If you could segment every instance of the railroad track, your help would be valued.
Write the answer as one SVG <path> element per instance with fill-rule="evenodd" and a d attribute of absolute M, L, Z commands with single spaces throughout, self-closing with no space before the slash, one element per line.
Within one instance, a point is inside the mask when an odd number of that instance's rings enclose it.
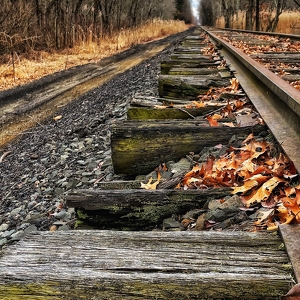
<path fill-rule="evenodd" d="M 220 39 L 220 31 L 206 30 L 196 28 L 193 35 L 187 37 L 168 60 L 161 63 L 162 68 L 159 80 L 159 98 L 135 97 L 128 108 L 128 120 L 113 124 L 111 141 L 113 165 L 116 173 L 125 174 L 128 180 L 99 183 L 97 189 L 74 190 L 66 196 L 67 206 L 76 208 L 79 222 L 92 226 L 95 230 L 74 230 L 66 232 L 36 232 L 6 249 L 0 259 L 0 276 L 5 279 L 0 283 L 0 294 L 3 299 L 62 299 L 91 299 L 107 299 L 116 296 L 126 299 L 179 299 L 183 298 L 204 299 L 280 299 L 300 278 L 299 260 L 297 256 L 297 241 L 300 237 L 299 225 L 279 225 L 280 235 L 263 231 L 249 232 L 238 226 L 242 221 L 233 218 L 220 221 L 217 230 L 194 231 L 194 227 L 214 222 L 208 218 L 201 222 L 201 214 L 214 212 L 210 203 L 226 203 L 237 201 L 231 194 L 232 189 L 223 185 L 210 187 L 208 182 L 194 179 L 203 169 L 195 169 L 190 179 L 185 176 L 192 166 L 202 161 L 201 151 L 206 148 L 202 164 L 208 173 L 212 173 L 211 158 L 214 154 L 220 157 L 225 154 L 213 152 L 221 149 L 231 153 L 227 145 L 241 149 L 248 137 L 250 141 L 257 137 L 271 140 L 277 153 L 282 153 L 292 161 L 293 174 L 283 174 L 292 180 L 300 169 L 298 149 L 299 139 L 297 132 L 299 124 L 298 105 L 299 92 L 283 80 L 273 76 L 259 64 L 237 51 L 227 42 Z M 140 231 L 141 228 L 153 229 L 172 214 L 179 216 L 196 209 L 197 221 L 192 216 L 179 219 L 187 231 L 172 231 L 172 225 L 168 225 L 169 231 Z M 216 207 L 218 211 L 226 211 L 224 205 Z M 134 180 L 135 176 L 149 173 L 138 180 Z M 261 153 L 260 145 L 255 151 Z M 112 228 L 120 230 L 99 230 Z M 238 112 L 238 106 L 244 110 Z M 181 184 L 179 189 L 173 188 Z"/>

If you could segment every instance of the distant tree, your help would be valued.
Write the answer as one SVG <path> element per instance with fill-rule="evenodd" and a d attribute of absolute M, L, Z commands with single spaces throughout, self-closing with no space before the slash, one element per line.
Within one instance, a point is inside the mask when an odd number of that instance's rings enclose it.
<path fill-rule="evenodd" d="M 199 17 L 201 24 L 202 25 L 213 26 L 215 21 L 215 16 L 214 14 L 212 5 L 212 1 L 208 0 L 203 0 L 200 2 L 199 11 Z"/>
<path fill-rule="evenodd" d="M 177 19 L 185 21 L 186 23 L 190 23 L 192 18 L 190 3 L 190 1 L 188 0 L 176 0 L 176 8 L 175 19 Z"/>
<path fill-rule="evenodd" d="M 271 32 L 275 31 L 279 21 L 279 18 L 282 13 L 284 5 L 284 0 L 273 0 L 272 2 L 266 3 L 265 2 L 262 14 L 263 12 L 261 19 L 263 19 L 263 23 L 266 24 L 264 30 L 270 32 Z"/>
<path fill-rule="evenodd" d="M 298 0 L 293 0 L 295 4 L 299 7 L 300 7 L 300 1 Z"/>
<path fill-rule="evenodd" d="M 258 31 L 260 30 L 260 13 L 259 15 L 260 7 L 260 0 L 256 0 L 256 4 L 255 9 L 256 7 L 255 20 L 255 26 L 256 24 L 255 30 Z"/>
<path fill-rule="evenodd" d="M 246 12 L 246 30 L 252 30 L 253 28 L 253 17 L 255 5 L 254 4 L 254 0 L 248 0 L 247 4 L 246 2 L 246 8 L 245 6 Z"/>
<path fill-rule="evenodd" d="M 157 18 L 166 19 L 174 19 L 175 13 L 188 23 L 191 19 L 191 13 L 189 4 L 189 0 L 75 0 L 1 0 L 0 13 L 0 32 L 4 33 L 0 36 L 0 53 L 11 53 L 11 44 L 13 44 L 14 51 L 19 51 L 24 52 L 30 48 L 41 49 L 63 49 L 67 47 L 72 47 L 77 44 L 93 41 L 98 42 L 105 36 L 119 31 L 123 28 L 136 27 L 149 20 L 153 20 Z M 8 37 L 18 37 L 18 42 L 8 41 Z M 38 37 L 34 39 L 31 37 Z"/>

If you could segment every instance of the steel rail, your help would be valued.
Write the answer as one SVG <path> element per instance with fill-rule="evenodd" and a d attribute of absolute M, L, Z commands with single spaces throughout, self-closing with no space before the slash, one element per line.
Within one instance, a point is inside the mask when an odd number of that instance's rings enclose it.
<path fill-rule="evenodd" d="M 220 53 L 231 67 L 245 92 L 251 100 L 270 130 L 273 134 L 285 153 L 293 162 L 299 174 L 300 169 L 300 92 L 288 83 L 242 52 L 217 36 L 213 32 L 203 28 L 209 35 L 215 45 L 220 49 Z"/>
<path fill-rule="evenodd" d="M 237 29 L 227 28 L 216 28 L 216 29 L 224 31 L 240 32 L 253 34 L 262 35 L 266 35 L 275 36 L 281 38 L 289 38 L 293 40 L 300 40 L 300 35 L 288 34 L 276 32 L 255 31 L 247 30 Z"/>

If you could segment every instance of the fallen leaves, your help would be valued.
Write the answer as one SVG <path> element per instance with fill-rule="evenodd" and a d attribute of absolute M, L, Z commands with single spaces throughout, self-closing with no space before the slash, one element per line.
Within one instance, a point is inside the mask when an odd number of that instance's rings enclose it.
<path fill-rule="evenodd" d="M 206 118 L 208 121 L 210 125 L 210 126 L 215 127 L 219 126 L 218 119 L 220 119 L 220 118 L 215 116 L 215 115 L 211 116 L 207 116 L 207 118 Z"/>
<path fill-rule="evenodd" d="M 247 206 L 251 206 L 251 205 L 262 201 L 266 201 L 270 196 L 275 187 L 281 182 L 283 182 L 285 181 L 277 177 L 273 177 L 269 179 L 269 180 L 259 187 L 260 188 L 253 193 L 255 194 L 251 194 L 251 197 L 249 198 L 242 197 L 242 199 L 246 199 L 246 204 Z"/>
<path fill-rule="evenodd" d="M 300 68 L 300 64 L 295 59 L 295 62 L 285 63 L 278 61 L 278 59 L 262 59 L 259 55 L 265 52 L 269 54 L 274 53 L 284 53 L 291 56 L 292 54 L 299 52 L 300 46 L 300 42 L 293 40 L 287 38 L 273 37 L 266 35 L 252 35 L 243 33 L 243 37 L 244 36 L 252 37 L 249 40 L 253 41 L 253 39 L 262 40 L 266 43 L 259 45 L 253 45 L 252 41 L 249 45 L 244 39 L 236 39 L 227 37 L 223 37 L 223 39 L 230 43 L 241 51 L 248 55 L 251 55 L 253 59 L 259 62 L 279 76 L 282 77 L 289 74 L 288 70 L 294 69 L 296 70 Z M 300 80 L 290 81 L 290 85 L 299 90 L 300 90 Z"/>
<path fill-rule="evenodd" d="M 243 204 L 247 207 L 257 206 L 266 208 L 267 212 L 265 217 L 258 219 L 255 224 L 265 228 L 274 229 L 281 223 L 300 223 L 300 185 L 291 188 L 294 179 L 297 175 L 293 163 L 282 153 L 276 158 L 272 156 L 272 152 L 274 145 L 264 140 L 256 140 L 252 134 L 245 139 L 240 147 L 236 148 L 230 147 L 226 153 L 217 159 L 212 156 L 208 157 L 206 162 L 197 164 L 188 172 L 184 176 L 179 187 L 185 190 L 190 189 L 203 189 L 221 187 L 233 187 L 232 194 L 239 194 Z"/>
<path fill-rule="evenodd" d="M 212 88 L 204 95 L 198 95 L 199 102 L 193 101 L 193 105 L 204 105 L 216 103 L 223 104 L 221 108 L 210 114 L 206 116 L 206 119 L 210 125 L 214 127 L 219 126 L 238 127 L 243 125 L 238 119 L 238 116 L 240 120 L 242 118 L 239 116 L 246 116 L 247 114 L 249 120 L 252 120 L 250 125 L 257 124 L 263 124 L 263 122 L 254 108 L 249 102 L 247 98 L 243 94 L 239 82 L 237 78 L 231 78 L 231 85 L 224 87 L 216 88 Z"/>
<path fill-rule="evenodd" d="M 153 179 L 151 176 L 150 178 L 146 184 L 141 182 L 141 188 L 149 190 L 155 190 L 160 181 L 161 175 L 159 171 L 157 174 L 157 179 L 156 181 L 152 183 Z"/>

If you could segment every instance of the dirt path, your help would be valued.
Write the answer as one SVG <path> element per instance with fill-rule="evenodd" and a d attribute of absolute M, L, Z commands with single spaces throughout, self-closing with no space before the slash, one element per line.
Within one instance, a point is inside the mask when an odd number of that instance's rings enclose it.
<path fill-rule="evenodd" d="M 60 108 L 69 104 L 80 96 L 97 87 L 103 84 L 115 76 L 125 71 L 147 59 L 155 55 L 167 47 L 178 43 L 184 36 L 188 34 L 189 30 L 188 31 L 170 36 L 166 38 L 145 44 L 138 45 L 116 55 L 103 59 L 99 63 L 83 65 L 50 75 L 29 84 L 5 91 L 0 94 L 0 123 L 1 127 L 0 134 L 0 148 L 18 136 L 24 131 L 40 123 L 50 116 L 55 116 L 55 114 Z"/>

